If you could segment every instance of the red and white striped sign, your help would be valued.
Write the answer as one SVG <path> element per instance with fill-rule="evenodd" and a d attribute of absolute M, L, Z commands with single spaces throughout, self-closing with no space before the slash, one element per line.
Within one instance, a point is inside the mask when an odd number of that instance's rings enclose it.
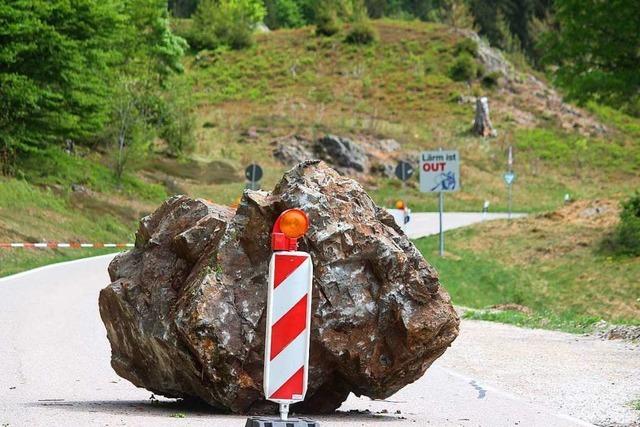
<path fill-rule="evenodd" d="M 269 283 L 267 305 L 267 323 L 264 368 L 264 392 L 267 399 L 282 404 L 303 401 L 307 387 L 311 309 L 313 267 L 309 253 L 296 251 L 275 252 L 271 259 L 269 271 Z"/>
<path fill-rule="evenodd" d="M 68 243 L 62 242 L 42 242 L 36 243 L 26 242 L 0 243 L 0 249 L 24 248 L 25 249 L 48 249 L 69 248 L 73 249 L 90 248 L 127 248 L 134 247 L 134 243 L 91 243 L 69 242 Z"/>

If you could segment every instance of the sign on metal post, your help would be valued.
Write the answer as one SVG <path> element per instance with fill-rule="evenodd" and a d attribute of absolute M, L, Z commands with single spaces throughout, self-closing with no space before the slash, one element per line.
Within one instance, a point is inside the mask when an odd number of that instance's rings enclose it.
<path fill-rule="evenodd" d="M 513 150 L 512 146 L 509 146 L 508 151 L 508 156 L 507 160 L 508 166 L 508 171 L 502 176 L 508 188 L 508 219 L 511 219 L 512 213 L 512 186 L 516 178 L 516 174 L 513 171 Z"/>
<path fill-rule="evenodd" d="M 444 193 L 459 191 L 460 185 L 460 159 L 458 150 L 439 150 L 437 151 L 426 151 L 421 153 L 420 164 L 420 191 L 432 193 L 435 192 L 439 193 L 439 216 L 440 240 L 439 250 L 440 256 L 444 256 L 444 235 L 443 222 L 444 200 Z"/>
<path fill-rule="evenodd" d="M 297 250 L 297 240 L 308 230 L 309 222 L 307 215 L 301 209 L 289 209 L 281 214 L 274 225 L 272 236 L 272 248 L 274 252 L 270 260 L 267 296 L 264 368 L 264 394 L 267 399 L 279 404 L 281 420 L 288 420 L 289 404 L 304 400 L 307 389 L 310 336 L 313 268 L 310 254 Z M 290 420 L 287 425 L 299 425 L 300 420 Z M 272 426 L 281 424 L 271 422 Z"/>
<path fill-rule="evenodd" d="M 267 310 L 267 323 L 264 389 L 267 399 L 282 404 L 289 404 L 303 400 L 307 387 L 309 343 L 312 272 L 312 265 L 309 253 L 294 251 L 273 253 L 270 264 Z"/>
<path fill-rule="evenodd" d="M 516 177 L 516 174 L 513 172 L 506 172 L 503 177 L 505 182 L 507 185 L 511 185 L 514 181 Z"/>
<path fill-rule="evenodd" d="M 263 175 L 263 170 L 258 164 L 254 163 L 250 165 L 245 169 L 245 176 L 249 183 L 249 188 L 253 190 L 258 189 L 258 183 L 261 179 Z"/>
<path fill-rule="evenodd" d="M 459 191 L 460 185 L 460 160 L 458 150 L 442 151 L 426 151 L 421 154 L 420 163 L 420 190 L 423 192 L 452 192 Z"/>
<path fill-rule="evenodd" d="M 409 179 L 413 174 L 414 170 L 411 164 L 405 161 L 400 161 L 396 167 L 395 172 L 396 177 L 397 177 L 403 182 Z"/>

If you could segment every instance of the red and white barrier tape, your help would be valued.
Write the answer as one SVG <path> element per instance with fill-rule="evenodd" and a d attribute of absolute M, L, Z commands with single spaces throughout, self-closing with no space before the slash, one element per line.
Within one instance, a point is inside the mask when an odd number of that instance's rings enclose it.
<path fill-rule="evenodd" d="M 19 243 L 0 243 L 0 249 L 24 248 L 25 249 L 46 249 L 69 248 L 73 249 L 88 248 L 130 248 L 135 246 L 131 243 L 87 243 L 71 242 L 67 243 L 59 242 L 51 242 L 33 243 L 21 242 Z"/>

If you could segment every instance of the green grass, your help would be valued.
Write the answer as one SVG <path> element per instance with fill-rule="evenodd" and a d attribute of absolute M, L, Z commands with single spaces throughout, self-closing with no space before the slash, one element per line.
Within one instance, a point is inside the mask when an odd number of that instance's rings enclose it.
<path fill-rule="evenodd" d="M 133 241 L 133 235 L 140 217 L 152 211 L 167 195 L 165 188 L 157 183 L 147 181 L 129 172 L 119 181 L 100 155 L 89 152 L 76 156 L 70 156 L 60 149 L 51 149 L 31 154 L 28 158 L 19 158 L 17 178 L 0 177 L 0 242 L 38 242 L 55 241 L 93 243 L 127 243 Z M 114 250 L 90 249 L 43 249 L 39 250 L 19 249 L 0 249 L 0 277 L 43 265 L 90 256 L 108 253 Z M 73 192 L 72 184 L 84 186 L 89 192 Z"/>
<path fill-rule="evenodd" d="M 0 178 L 0 242 L 36 242 L 55 241 L 93 243 L 127 243 L 133 241 L 133 235 L 139 218 L 154 209 L 155 203 L 132 200 L 115 193 L 107 195 L 98 193 L 88 194 L 76 194 L 66 189 L 62 189 L 36 186 L 24 180 Z M 44 249 L 38 250 L 16 249 L 0 249 L 0 276 L 11 274 L 39 266 L 62 261 L 107 253 L 110 250 L 92 249 Z"/>
<path fill-rule="evenodd" d="M 470 228 L 455 230 L 445 234 L 446 257 L 438 257 L 438 236 L 416 239 L 415 244 L 429 262 L 433 264 L 439 273 L 441 282 L 450 293 L 454 304 L 475 309 L 466 314 L 470 318 L 508 322 L 523 326 L 565 330 L 571 332 L 587 331 L 600 318 L 613 323 L 640 325 L 640 258 L 613 256 L 602 251 L 600 244 L 610 230 L 611 226 L 599 226 L 555 220 L 541 216 L 511 221 L 492 221 Z M 515 311 L 495 311 L 491 307 L 514 303 L 523 309 Z"/>
<path fill-rule="evenodd" d="M 0 249 L 0 277 L 2 277 L 39 267 L 56 263 L 78 259 L 89 257 L 109 254 L 115 251 L 112 249 L 106 249 L 101 249 Z"/>
<path fill-rule="evenodd" d="M 311 138 L 328 132 L 355 137 L 382 137 L 397 139 L 408 154 L 443 147 L 460 150 L 462 159 L 461 191 L 446 196 L 446 210 L 479 211 L 486 199 L 490 202 L 492 211 L 507 211 L 507 190 L 502 177 L 506 167 L 506 148 L 514 145 L 517 178 L 513 188 L 513 209 L 522 212 L 541 212 L 561 207 L 566 192 L 575 198 L 626 197 L 640 184 L 636 169 L 640 159 L 640 145 L 636 143 L 640 120 L 597 106 L 589 107 L 611 129 L 608 135 L 587 137 L 561 128 L 555 120 L 544 119 L 544 112 L 531 111 L 543 124 L 534 128 L 518 125 L 507 108 L 492 111 L 493 121 L 499 132 L 498 138 L 485 140 L 469 135 L 474 106 L 457 102 L 460 95 L 489 94 L 492 103 L 511 102 L 526 110 L 526 93 L 507 101 L 501 91 L 484 88 L 479 79 L 471 84 L 453 81 L 447 73 L 461 53 L 464 40 L 440 24 L 380 20 L 372 22 L 380 36 L 375 44 L 360 46 L 343 43 L 346 28 L 332 37 L 316 37 L 312 27 L 292 30 L 280 30 L 257 36 L 255 46 L 241 51 L 202 51 L 187 58 L 184 79 L 190 83 L 197 103 L 198 142 L 194 157 L 203 162 L 222 162 L 234 169 L 238 177 L 249 162 L 258 161 L 276 177 L 266 177 L 263 187 L 268 189 L 287 168 L 272 158 L 272 140 L 280 136 L 298 134 Z M 367 179 L 364 185 L 377 203 L 387 206 L 402 197 L 414 211 L 437 210 L 437 197 L 419 192 L 417 174 L 403 188 L 397 180 L 378 177 Z M 211 188 L 188 183 L 183 187 L 194 195 L 212 198 Z M 247 139 L 243 134 L 249 127 L 259 130 L 257 139 Z M 222 200 L 230 201 L 225 193 Z"/>
<path fill-rule="evenodd" d="M 19 171 L 18 175 L 23 179 L 31 184 L 38 186 L 57 186 L 68 192 L 72 184 L 82 185 L 91 190 L 104 193 L 119 193 L 127 197 L 143 199 L 156 202 L 166 197 L 166 192 L 161 185 L 145 182 L 130 173 L 126 173 L 119 182 L 113 171 L 104 162 L 103 158 L 94 153 L 89 153 L 85 156 L 70 156 L 60 149 L 52 148 L 47 150 L 32 153 L 27 157 L 19 159 L 17 166 Z"/>
<path fill-rule="evenodd" d="M 61 240 L 84 241 L 92 240 L 100 242 L 115 239 L 130 239 L 136 220 L 137 213 L 132 210 L 129 223 L 125 222 L 117 215 L 122 206 L 112 206 L 106 201 L 99 206 L 104 210 L 94 210 L 87 207 L 92 198 L 78 201 L 81 196 L 65 193 L 57 193 L 50 189 L 41 189 L 21 180 L 0 178 L 0 238 L 27 241 Z M 84 209 L 75 207 L 76 202 L 83 203 Z"/>
<path fill-rule="evenodd" d="M 573 333 L 587 333 L 593 331 L 595 325 L 600 319 L 597 317 L 577 315 L 573 313 L 565 313 L 561 315 L 547 311 L 540 312 L 529 315 L 518 311 L 506 310 L 502 311 L 480 310 L 467 310 L 462 317 L 466 319 L 491 321 L 512 324 L 521 327 L 541 329 L 558 330 Z"/>

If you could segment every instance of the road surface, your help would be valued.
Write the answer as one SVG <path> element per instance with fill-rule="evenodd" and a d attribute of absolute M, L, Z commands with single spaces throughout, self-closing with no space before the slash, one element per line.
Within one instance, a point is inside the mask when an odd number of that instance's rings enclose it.
<path fill-rule="evenodd" d="M 463 321 L 460 338 L 424 376 L 383 402 L 351 396 L 336 415 L 315 417 L 325 426 L 577 426 L 611 422 L 632 423 L 637 415 L 627 404 L 640 396 L 640 354 L 637 347 L 619 342 L 604 342 L 591 338 L 546 331 L 533 331 L 494 323 Z M 150 399 L 152 393 L 135 387 L 115 374 L 110 366 L 110 349 L 97 307 L 98 291 L 108 283 L 106 268 L 112 256 L 108 255 L 39 268 L 0 280 L 0 426 L 205 426 L 243 427 L 246 417 L 217 414 L 205 408 L 185 408 L 178 402 L 162 398 Z"/>
<path fill-rule="evenodd" d="M 445 231 L 474 224 L 479 222 L 500 219 L 504 219 L 508 218 L 508 213 L 487 213 L 487 214 L 468 212 L 445 212 L 443 216 L 443 228 Z M 439 214 L 436 212 L 411 213 L 411 220 L 407 226 L 405 231 L 408 236 L 413 239 L 439 233 Z M 518 218 L 526 215 L 519 213 L 513 213 L 512 218 Z"/>

